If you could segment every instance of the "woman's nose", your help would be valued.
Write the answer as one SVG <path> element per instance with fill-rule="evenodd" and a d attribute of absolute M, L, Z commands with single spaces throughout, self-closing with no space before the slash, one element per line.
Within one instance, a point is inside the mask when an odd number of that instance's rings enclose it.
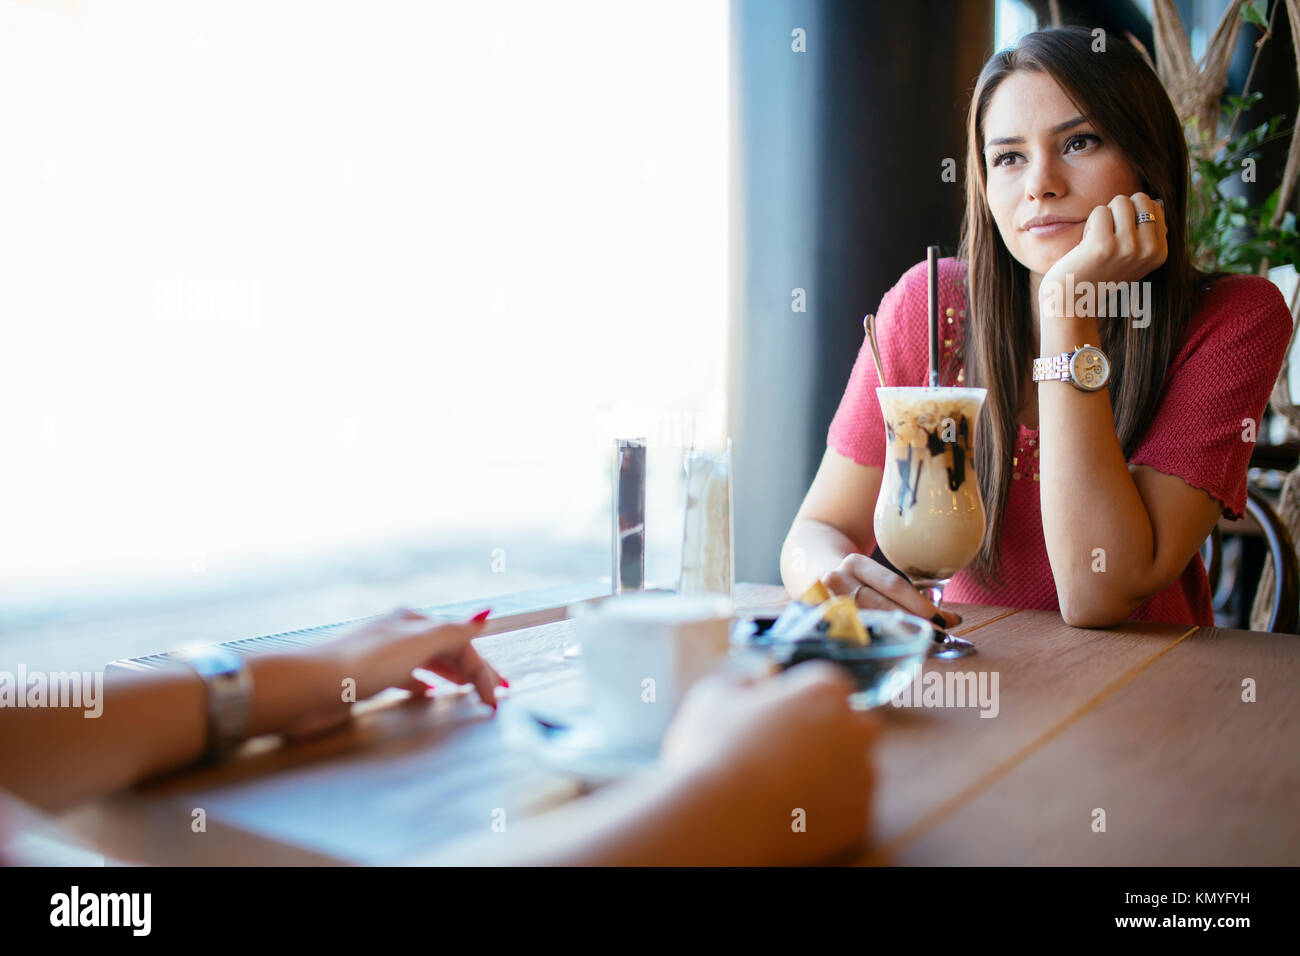
<path fill-rule="evenodd" d="M 1041 200 L 1047 198 L 1061 198 L 1068 190 L 1063 171 L 1053 158 L 1045 158 L 1032 163 L 1025 181 L 1026 198 L 1033 200 Z"/>

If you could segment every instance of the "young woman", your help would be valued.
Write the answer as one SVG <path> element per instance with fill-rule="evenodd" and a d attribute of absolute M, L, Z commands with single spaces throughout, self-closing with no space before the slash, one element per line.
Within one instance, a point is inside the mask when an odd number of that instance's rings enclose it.
<path fill-rule="evenodd" d="M 967 193 L 962 260 L 941 260 L 941 384 L 983 387 L 989 392 L 976 430 L 975 462 L 988 522 L 982 549 L 972 564 L 952 578 L 944 597 L 959 602 L 1056 610 L 1073 626 L 1105 627 L 1129 618 L 1212 626 L 1211 596 L 1199 548 L 1221 514 L 1239 518 L 1245 507 L 1246 473 L 1256 432 L 1291 332 L 1291 318 L 1279 290 L 1262 277 L 1201 275 L 1190 263 L 1187 245 L 1188 155 L 1179 121 L 1155 73 L 1130 45 L 1111 37 L 1104 52 L 1094 52 L 1088 30 L 1054 29 L 1035 32 L 987 62 L 974 91 L 968 122 Z M 835 593 L 855 595 L 861 607 L 897 607 L 932 618 L 937 610 L 904 580 L 873 559 L 873 510 L 885 465 L 884 426 L 874 389 L 880 384 L 865 342 L 828 433 L 828 450 L 782 549 L 782 574 L 788 590 L 799 595 L 817 578 Z M 890 385 L 925 385 L 928 365 L 928 318 L 925 268 L 912 268 L 883 299 L 876 319 L 885 375 Z M 1035 358 L 1058 359 L 1087 345 L 1099 347 L 1109 365 L 1109 379 L 1100 383 L 1035 377 Z M 1138 296 L 1111 297 L 1120 282 Z"/>

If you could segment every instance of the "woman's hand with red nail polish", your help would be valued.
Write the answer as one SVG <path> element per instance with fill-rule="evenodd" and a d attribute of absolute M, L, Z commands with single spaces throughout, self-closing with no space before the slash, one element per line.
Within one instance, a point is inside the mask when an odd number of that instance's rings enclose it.
<path fill-rule="evenodd" d="M 482 632 L 486 616 L 464 622 L 436 620 L 409 609 L 401 609 L 366 623 L 337 638 L 311 649 L 311 653 L 323 659 L 341 682 L 349 678 L 354 680 L 355 700 L 363 700 L 389 687 L 415 687 L 412 671 L 417 668 L 427 670 L 456 684 L 473 684 L 484 703 L 495 706 L 495 688 L 502 678 L 477 652 L 470 641 Z"/>

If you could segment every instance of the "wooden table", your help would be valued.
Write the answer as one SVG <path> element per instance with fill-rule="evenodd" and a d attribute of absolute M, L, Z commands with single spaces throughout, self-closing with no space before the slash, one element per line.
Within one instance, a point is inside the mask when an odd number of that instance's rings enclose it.
<path fill-rule="evenodd" d="M 881 779 L 875 806 L 876 846 L 863 862 L 914 864 L 1013 864 L 1294 865 L 1300 862 L 1300 820 L 1294 810 L 1300 791 L 1300 637 L 1134 622 L 1113 630 L 1070 629 L 1053 613 L 956 604 L 978 655 L 951 662 L 929 660 L 925 670 L 998 673 L 998 714 L 989 720 L 976 708 L 881 707 L 888 728 L 876 753 Z M 466 693 L 370 708 L 345 732 L 309 744 L 254 754 L 228 767 L 191 773 L 77 812 L 68 821 L 112 856 L 148 862 L 186 864 L 289 864 L 386 863 L 486 829 L 498 808 L 515 820 L 579 794 L 577 782 L 504 745 L 490 710 Z M 566 620 L 490 635 L 476 642 L 481 652 L 510 680 L 515 697 L 575 679 L 577 667 L 561 653 L 572 624 Z M 739 585 L 735 603 L 746 611 L 780 607 L 788 598 L 780 587 Z M 1253 678 L 1257 702 L 1242 701 L 1242 682 Z M 207 832 L 194 833 L 190 824 L 201 807 Z M 1104 810 L 1105 832 L 1094 829 Z"/>

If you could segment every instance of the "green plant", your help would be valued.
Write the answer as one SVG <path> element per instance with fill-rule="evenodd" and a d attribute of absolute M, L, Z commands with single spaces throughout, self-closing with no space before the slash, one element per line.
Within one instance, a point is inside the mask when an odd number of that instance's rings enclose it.
<path fill-rule="evenodd" d="M 1274 213 L 1282 196 L 1282 185 L 1273 191 L 1261 205 L 1250 205 L 1244 196 L 1226 194 L 1223 185 L 1240 177 L 1251 182 L 1259 148 L 1270 141 L 1292 135 L 1292 129 L 1284 126 L 1285 117 L 1279 115 L 1256 127 L 1226 141 L 1209 157 L 1194 155 L 1189 206 L 1189 242 L 1195 264 L 1201 271 L 1255 273 L 1267 263 L 1280 264 L 1300 262 L 1300 235 L 1294 213 L 1286 210 L 1277 224 L 1273 225 Z M 1234 129 L 1241 114 L 1263 98 L 1261 93 L 1251 91 L 1242 96 L 1228 96 L 1224 114 L 1227 128 Z M 1190 142 L 1203 142 L 1194 120 L 1188 131 Z"/>
<path fill-rule="evenodd" d="M 1300 176 L 1300 143 L 1282 115 L 1237 136 L 1236 130 L 1242 114 L 1260 100 L 1261 94 L 1249 91 L 1262 48 L 1270 37 L 1279 7 L 1286 7 L 1297 58 L 1297 77 L 1300 81 L 1300 0 L 1274 0 L 1270 9 L 1267 0 L 1230 0 L 1199 62 L 1192 58 L 1189 39 L 1173 0 L 1153 0 L 1156 59 L 1149 58 L 1166 88 L 1183 123 L 1192 164 L 1192 180 L 1189 201 L 1189 243 L 1196 266 L 1204 271 L 1265 272 L 1270 265 L 1300 262 L 1300 239 L 1289 203 Z M 1253 182 L 1254 162 L 1261 145 L 1284 137 L 1291 139 L 1280 184 L 1261 205 L 1253 206 L 1243 197 L 1226 193 L 1224 187 L 1235 176 Z M 1243 24 L 1251 23 L 1262 32 L 1255 44 L 1256 50 L 1240 96 L 1224 96 L 1230 63 Z M 1221 139 L 1218 132 L 1222 114 L 1228 131 Z"/>

